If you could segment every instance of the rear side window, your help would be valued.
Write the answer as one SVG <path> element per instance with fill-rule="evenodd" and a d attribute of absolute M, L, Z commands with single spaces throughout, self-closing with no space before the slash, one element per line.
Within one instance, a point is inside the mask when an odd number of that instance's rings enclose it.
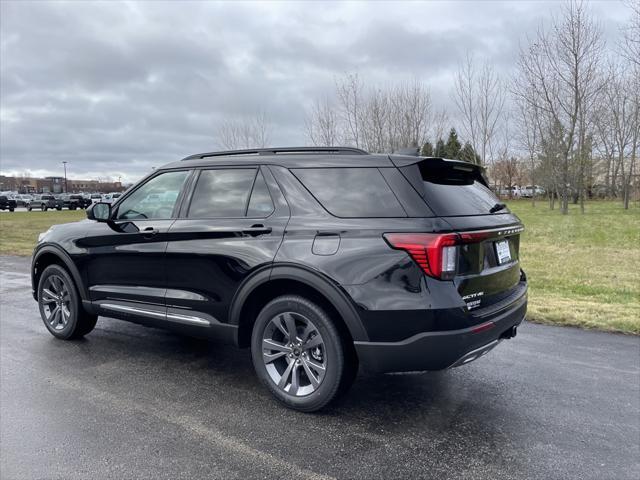
<path fill-rule="evenodd" d="M 245 217 L 247 204 L 256 174 L 256 169 L 213 169 L 201 171 L 192 198 L 188 213 L 189 218 Z"/>
<path fill-rule="evenodd" d="M 322 205 L 328 211 L 335 216 L 346 218 L 373 217 L 407 217 L 405 212 L 377 168 L 311 168 L 309 169 L 292 169 L 293 173 Z"/>
<path fill-rule="evenodd" d="M 403 174 L 414 186 L 434 213 L 438 216 L 465 216 L 490 214 L 490 209 L 501 202 L 489 188 L 485 186 L 478 172 L 473 168 L 464 166 L 447 164 L 441 161 L 427 161 L 401 168 Z M 506 208 L 496 212 L 500 214 L 509 212 Z"/>

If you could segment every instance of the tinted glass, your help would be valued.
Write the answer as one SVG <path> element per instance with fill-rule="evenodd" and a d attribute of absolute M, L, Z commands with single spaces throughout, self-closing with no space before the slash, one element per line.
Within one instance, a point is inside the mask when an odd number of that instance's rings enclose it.
<path fill-rule="evenodd" d="M 255 169 L 217 169 L 213 170 L 204 170 L 200 173 L 188 213 L 188 217 L 195 218 L 244 217 L 248 199 L 256 173 Z"/>
<path fill-rule="evenodd" d="M 315 168 L 311 169 L 297 169 L 291 170 L 322 205 L 333 215 L 346 218 L 369 217 L 405 217 L 406 214 L 400 205 L 377 168 Z"/>
<path fill-rule="evenodd" d="M 166 219 L 171 218 L 178 197 L 189 172 L 187 171 L 178 171 L 176 172 L 166 172 L 154 177 L 143 185 L 122 201 L 118 208 L 117 219 Z"/>
<path fill-rule="evenodd" d="M 266 217 L 272 213 L 274 209 L 274 205 L 265 180 L 261 172 L 258 172 L 255 181 L 251 195 L 247 212 L 247 217 Z"/>
<path fill-rule="evenodd" d="M 433 162 L 421 162 L 421 163 L 401 168 L 404 174 L 418 190 L 434 213 L 439 216 L 457 216 L 490 214 L 490 209 L 501 202 L 490 189 L 485 186 L 478 172 L 471 167 L 466 168 Z M 498 214 L 508 213 L 507 208 L 497 211 Z"/>

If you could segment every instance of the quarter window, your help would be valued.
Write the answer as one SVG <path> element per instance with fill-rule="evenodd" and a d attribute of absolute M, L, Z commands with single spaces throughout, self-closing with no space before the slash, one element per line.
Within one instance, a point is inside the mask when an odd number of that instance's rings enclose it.
<path fill-rule="evenodd" d="M 117 219 L 133 219 L 137 220 L 146 219 L 167 219 L 172 218 L 174 208 L 181 190 L 189 173 L 188 171 L 176 171 L 159 174 L 134 191 L 122 201 L 118 208 Z"/>
<path fill-rule="evenodd" d="M 254 217 L 263 218 L 269 216 L 274 210 L 274 205 L 265 180 L 261 172 L 258 171 L 254 184 L 247 211 L 247 217 Z"/>
<path fill-rule="evenodd" d="M 322 205 L 332 214 L 338 217 L 348 218 L 367 217 L 407 217 L 405 212 L 377 168 L 311 168 L 292 170 L 295 175 Z"/>

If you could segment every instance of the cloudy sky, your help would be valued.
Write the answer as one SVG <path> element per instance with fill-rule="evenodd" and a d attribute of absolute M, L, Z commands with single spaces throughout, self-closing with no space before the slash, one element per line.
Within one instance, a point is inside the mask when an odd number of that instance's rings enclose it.
<path fill-rule="evenodd" d="M 265 112 L 270 120 L 272 145 L 305 145 L 304 125 L 305 113 L 313 99 L 332 93 L 335 77 L 354 71 L 369 85 L 390 85 L 402 79 L 423 78 L 430 86 L 435 104 L 452 108 L 449 87 L 458 64 L 467 51 L 489 58 L 500 72 L 508 75 L 514 63 L 520 40 L 559 9 L 556 2 L 303 3 L 177 2 L 14 2 L 1 1 L 0 172 L 6 174 L 61 175 L 63 161 L 67 161 L 70 178 L 122 177 L 126 181 L 135 180 L 152 168 L 189 154 L 218 148 L 215 132 L 221 121 Z M 624 4 L 613 1 L 592 3 L 592 11 L 601 22 L 607 41 L 613 45 L 630 13 Z"/>

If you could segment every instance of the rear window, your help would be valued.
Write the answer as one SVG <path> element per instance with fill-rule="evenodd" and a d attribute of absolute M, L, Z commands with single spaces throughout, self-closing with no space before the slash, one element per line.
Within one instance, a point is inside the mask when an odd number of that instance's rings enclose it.
<path fill-rule="evenodd" d="M 439 216 L 450 216 L 483 215 L 490 214 L 490 209 L 500 202 L 493 192 L 485 185 L 479 173 L 472 167 L 467 167 L 463 165 L 452 165 L 442 161 L 426 161 L 400 168 L 403 173 L 423 197 L 430 208 Z M 508 213 L 506 208 L 496 212 L 497 214 Z"/>
<path fill-rule="evenodd" d="M 406 214 L 381 174 L 377 168 L 310 168 L 308 169 L 291 169 L 294 174 L 310 192 L 332 215 L 343 218 L 382 217 L 406 217 Z"/>

